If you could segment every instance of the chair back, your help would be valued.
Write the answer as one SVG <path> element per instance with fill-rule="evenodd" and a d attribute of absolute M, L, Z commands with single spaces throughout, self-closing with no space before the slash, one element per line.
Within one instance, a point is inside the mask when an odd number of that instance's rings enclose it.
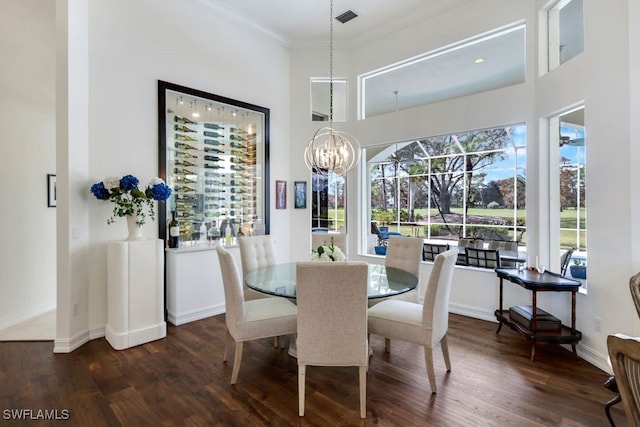
<path fill-rule="evenodd" d="M 467 264 L 470 266 L 474 266 L 482 268 L 488 268 L 492 269 L 501 267 L 499 253 L 499 251 L 495 249 L 485 249 L 466 247 Z"/>
<path fill-rule="evenodd" d="M 565 275 L 571 259 L 571 257 L 575 249 L 576 248 L 571 248 L 563 253 L 560 259 L 560 274 L 564 276 Z"/>
<path fill-rule="evenodd" d="M 297 277 L 296 281 L 298 314 L 297 327 L 297 355 L 299 364 L 321 366 L 366 366 L 368 359 L 367 330 L 367 299 L 368 265 L 363 262 L 302 262 L 297 264 Z"/>
<path fill-rule="evenodd" d="M 618 388 L 626 413 L 629 425 L 635 427 L 640 427 L 640 341 L 636 338 L 629 337 L 621 334 L 607 336 L 607 346 L 610 359 Z"/>
<path fill-rule="evenodd" d="M 518 242 L 512 241 L 493 240 L 488 243 L 488 249 L 494 249 L 499 251 L 500 255 L 505 256 L 512 256 L 516 258 L 518 257 Z M 501 267 L 515 267 L 515 262 L 511 261 L 504 262 L 504 260 L 501 260 Z"/>
<path fill-rule="evenodd" d="M 431 344 L 432 346 L 439 342 L 446 333 L 448 329 L 448 320 L 450 292 L 458 251 L 455 247 L 436 256 L 429 278 L 423 305 L 423 323 L 426 329 L 431 332 Z"/>
<path fill-rule="evenodd" d="M 423 243 L 423 238 L 411 237 L 389 236 L 385 262 L 385 266 L 399 269 L 410 273 L 420 278 L 420 264 L 422 259 Z"/>
<path fill-rule="evenodd" d="M 226 320 L 227 328 L 232 336 L 237 336 L 237 325 L 245 319 L 245 304 L 242 283 L 238 274 L 238 270 L 235 260 L 229 251 L 219 245 L 216 250 L 222 274 L 225 300 Z"/>
<path fill-rule="evenodd" d="M 346 233 L 311 233 L 311 246 L 312 250 L 315 250 L 321 245 L 329 246 L 331 244 L 331 240 L 333 237 L 334 246 L 338 247 L 346 256 L 348 256 L 347 247 L 347 237 Z"/>
<path fill-rule="evenodd" d="M 249 273 L 259 268 L 270 266 L 276 264 L 275 253 L 272 240 L 270 235 L 260 235 L 256 236 L 241 236 L 238 241 L 241 255 L 242 271 L 243 277 Z"/>
<path fill-rule="evenodd" d="M 630 284 L 629 282 L 631 294 L 638 316 L 640 317 L 640 272 L 630 278 Z"/>
<path fill-rule="evenodd" d="M 423 243 L 423 261 L 434 261 L 435 257 L 439 254 L 449 250 L 449 244 L 441 244 Z"/>

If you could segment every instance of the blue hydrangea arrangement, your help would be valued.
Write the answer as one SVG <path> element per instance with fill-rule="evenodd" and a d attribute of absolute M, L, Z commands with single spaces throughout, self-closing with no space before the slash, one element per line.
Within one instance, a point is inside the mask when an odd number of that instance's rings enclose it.
<path fill-rule="evenodd" d="M 156 218 L 153 206 L 153 201 L 165 201 L 171 194 L 171 188 L 166 185 L 162 179 L 157 177 L 152 179 L 144 191 L 138 189 L 139 179 L 132 175 L 126 175 L 121 178 L 113 177 L 107 177 L 102 181 L 92 185 L 90 191 L 98 200 L 107 200 L 113 202 L 115 206 L 111 217 L 107 219 L 107 224 L 112 224 L 116 217 L 136 216 L 137 220 L 136 223 L 140 226 L 145 224 L 147 214 L 152 221 Z"/>

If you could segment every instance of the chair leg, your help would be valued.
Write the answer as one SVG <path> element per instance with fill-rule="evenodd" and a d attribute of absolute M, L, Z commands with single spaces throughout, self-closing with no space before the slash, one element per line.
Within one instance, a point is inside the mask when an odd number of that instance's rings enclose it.
<path fill-rule="evenodd" d="M 449 355 L 448 343 L 446 333 L 442 338 L 440 342 L 442 350 L 443 356 L 447 370 L 447 372 L 451 372 L 451 365 Z"/>
<path fill-rule="evenodd" d="M 240 367 L 243 350 L 243 342 L 236 342 L 235 354 L 234 359 L 234 363 L 233 367 L 232 372 L 231 384 L 236 384 L 239 371 Z"/>
<path fill-rule="evenodd" d="M 388 353 L 390 353 L 391 349 L 391 343 L 390 338 L 385 338 L 385 351 Z"/>
<path fill-rule="evenodd" d="M 305 406 L 305 381 L 306 365 L 302 365 L 298 364 L 298 383 L 299 405 L 299 416 L 304 416 Z"/>
<path fill-rule="evenodd" d="M 366 418 L 366 378 L 367 366 L 359 366 L 359 379 L 360 401 L 360 414 L 361 418 Z"/>
<path fill-rule="evenodd" d="M 424 347 L 425 355 L 425 361 L 429 382 L 433 394 L 437 393 L 435 380 L 435 376 L 433 360 L 433 353 L 432 348 L 426 346 Z"/>
<path fill-rule="evenodd" d="M 224 346 L 223 362 L 227 362 L 228 350 L 229 346 L 230 346 L 233 339 L 227 328 L 226 332 L 224 344 Z"/>
<path fill-rule="evenodd" d="M 608 401 L 605 405 L 605 412 L 607 417 L 610 424 L 610 426 L 615 427 L 615 424 L 611 416 L 610 412 L 610 408 L 621 401 L 621 397 L 618 393 L 614 398 Z"/>

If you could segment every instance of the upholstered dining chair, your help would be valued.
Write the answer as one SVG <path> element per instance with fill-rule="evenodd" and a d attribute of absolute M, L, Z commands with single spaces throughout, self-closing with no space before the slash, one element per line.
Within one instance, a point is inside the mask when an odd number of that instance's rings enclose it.
<path fill-rule="evenodd" d="M 270 266 L 276 264 L 275 253 L 272 240 L 270 235 L 259 235 L 255 236 L 243 236 L 238 239 L 238 242 L 241 256 L 242 272 L 243 277 L 249 273 L 259 268 Z M 269 298 L 270 296 L 253 290 L 244 285 L 244 279 L 243 281 L 244 296 L 246 300 Z"/>
<path fill-rule="evenodd" d="M 640 338 L 631 337 L 621 334 L 616 334 L 607 336 L 607 347 L 610 360 L 616 380 L 617 385 L 627 418 L 629 425 L 635 427 L 640 427 Z"/>
<path fill-rule="evenodd" d="M 498 250 L 502 256 L 507 255 L 517 257 L 518 255 L 518 242 L 514 241 L 509 241 L 493 240 L 488 243 L 488 249 L 494 250 Z M 513 261 L 507 261 L 501 260 L 501 267 L 511 268 L 516 267 L 516 263 Z"/>
<path fill-rule="evenodd" d="M 338 247 L 348 258 L 347 245 L 347 233 L 311 233 L 311 246 L 312 250 L 316 250 L 319 246 L 323 245 L 328 246 L 331 244 L 331 239 L 333 239 L 334 246 Z"/>
<path fill-rule="evenodd" d="M 231 378 L 231 384 L 236 384 L 241 362 L 244 342 L 263 338 L 287 335 L 296 333 L 297 327 L 297 306 L 286 299 L 277 297 L 245 301 L 244 294 L 237 267 L 233 257 L 224 247 L 218 247 L 217 252 L 222 274 L 225 299 L 227 335 L 225 339 L 225 344 L 223 362 L 227 360 L 228 348 L 233 340 L 235 344 L 235 351 L 233 367 Z"/>
<path fill-rule="evenodd" d="M 298 313 L 297 336 L 299 415 L 304 417 L 305 409 L 305 382 L 307 366 L 357 366 L 359 373 L 360 417 L 366 418 L 366 373 L 368 365 L 367 314 L 367 299 L 368 265 L 362 262 L 345 262 L 335 263 L 313 262 L 297 263 L 297 276 L 296 280 Z"/>
<path fill-rule="evenodd" d="M 454 248 L 436 256 L 429 278 L 423 305 L 400 300 L 388 299 L 368 309 L 368 323 L 369 333 L 385 337 L 385 351 L 390 352 L 390 339 L 397 339 L 424 346 L 426 368 L 432 393 L 437 393 L 433 360 L 433 348 L 440 342 L 447 371 L 451 372 L 451 366 L 447 342 L 448 320 L 448 310 L 450 291 L 458 250 Z"/>
<path fill-rule="evenodd" d="M 408 272 L 420 278 L 420 269 L 423 253 L 423 238 L 413 237 L 390 236 L 388 240 L 387 251 L 385 259 L 385 266 L 394 268 Z M 420 288 L 416 289 L 392 298 L 410 301 L 417 302 L 420 294 Z M 384 301 L 379 299 L 371 302 L 371 305 Z"/>

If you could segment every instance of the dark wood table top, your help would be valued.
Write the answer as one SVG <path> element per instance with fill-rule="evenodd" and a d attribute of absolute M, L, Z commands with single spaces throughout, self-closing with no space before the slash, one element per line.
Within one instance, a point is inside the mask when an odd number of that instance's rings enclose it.
<path fill-rule="evenodd" d="M 569 279 L 559 274 L 547 271 L 538 274 L 537 270 L 528 268 L 521 272 L 516 269 L 499 268 L 495 270 L 498 277 L 508 280 L 530 290 L 545 291 L 577 291 L 581 286 L 581 282 L 573 279 Z"/>

